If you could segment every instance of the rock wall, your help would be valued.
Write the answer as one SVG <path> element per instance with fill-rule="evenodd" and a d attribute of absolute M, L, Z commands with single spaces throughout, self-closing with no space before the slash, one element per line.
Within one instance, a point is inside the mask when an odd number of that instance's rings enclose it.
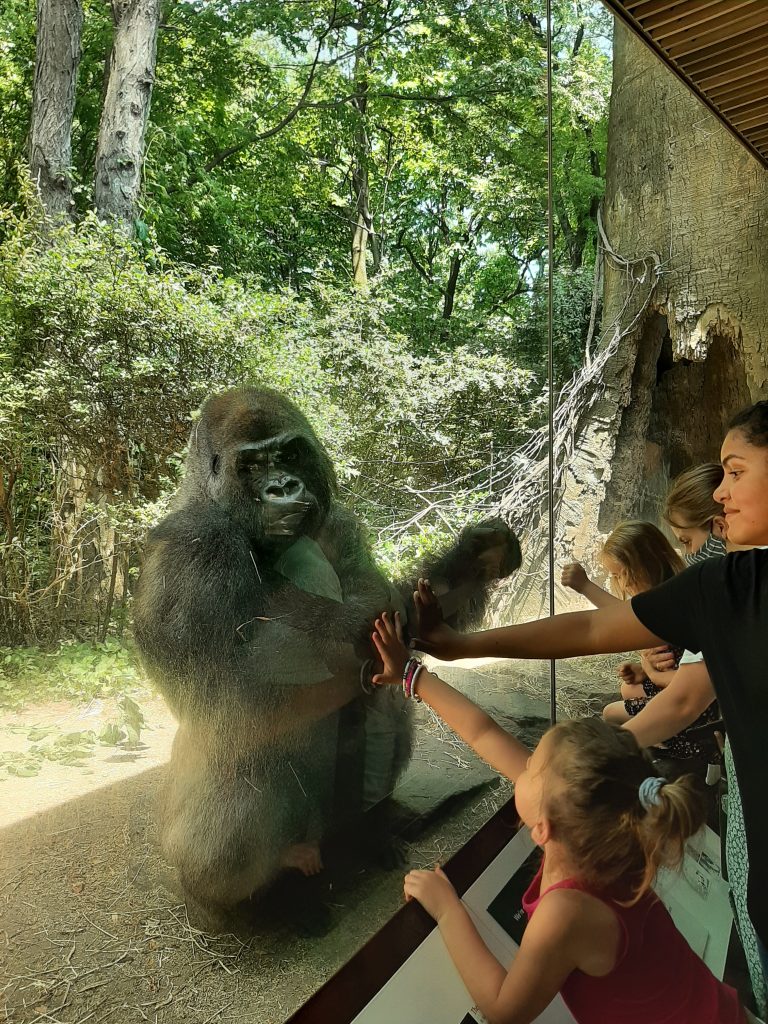
<path fill-rule="evenodd" d="M 615 26 L 613 87 L 610 112 L 606 191 L 603 215 L 606 256 L 602 345 L 614 343 L 616 350 L 604 367 L 599 396 L 579 425 L 575 452 L 570 456 L 558 531 L 559 553 L 589 560 L 598 540 L 622 518 L 657 518 L 670 477 L 694 463 L 717 458 L 725 424 L 734 412 L 751 401 L 768 397 L 768 173 L 638 39 L 618 21 Z"/>

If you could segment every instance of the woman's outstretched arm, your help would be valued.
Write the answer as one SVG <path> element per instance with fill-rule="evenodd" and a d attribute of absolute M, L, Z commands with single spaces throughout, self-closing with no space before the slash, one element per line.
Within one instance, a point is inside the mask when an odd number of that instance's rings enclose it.
<path fill-rule="evenodd" d="M 653 647 L 665 642 L 644 626 L 634 613 L 630 602 L 617 602 L 592 611 L 567 613 L 525 623 L 465 634 L 455 632 L 443 623 L 435 623 L 433 616 L 428 614 L 425 621 L 418 624 L 418 636 L 411 646 L 445 660 L 487 657 L 532 659 L 566 658 L 597 654 L 616 653 L 634 649 Z M 419 599 L 424 601 L 426 592 L 420 580 Z"/>

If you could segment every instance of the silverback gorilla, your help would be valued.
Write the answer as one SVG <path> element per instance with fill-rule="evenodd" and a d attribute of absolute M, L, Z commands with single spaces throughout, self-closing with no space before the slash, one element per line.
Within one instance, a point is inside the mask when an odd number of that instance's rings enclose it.
<path fill-rule="evenodd" d="M 149 535 L 135 602 L 135 634 L 144 662 L 180 722 L 173 748 L 161 837 L 166 857 L 178 870 L 188 903 L 214 923 L 289 868 L 310 875 L 320 868 L 319 843 L 382 801 L 391 791 L 411 752 L 411 707 L 395 689 L 370 687 L 372 619 L 383 610 L 400 609 L 406 621 L 416 575 L 426 575 L 445 593 L 446 614 L 481 604 L 487 583 L 513 572 L 521 563 L 518 541 L 500 519 L 466 530 L 453 548 L 395 588 L 377 570 L 361 523 L 337 502 L 333 465 L 306 419 L 291 402 L 275 391 L 246 387 L 207 399 L 190 436 L 184 476 L 170 513 Z"/>

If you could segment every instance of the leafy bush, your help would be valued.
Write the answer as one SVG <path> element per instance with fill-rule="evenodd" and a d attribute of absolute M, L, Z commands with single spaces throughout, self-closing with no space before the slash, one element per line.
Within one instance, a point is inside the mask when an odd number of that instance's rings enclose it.
<path fill-rule="evenodd" d="M 249 382 L 283 390 L 304 409 L 335 458 L 345 495 L 377 532 L 390 565 L 397 565 L 401 549 L 414 550 L 417 529 L 430 526 L 429 544 L 446 532 L 446 520 L 466 522 L 489 495 L 488 454 L 517 445 L 530 428 L 536 389 L 536 377 L 476 344 L 430 355 L 415 355 L 410 339 L 387 326 L 390 300 L 383 289 L 363 295 L 319 285 L 308 299 L 285 292 L 267 293 L 253 283 L 237 283 L 213 272 L 172 265 L 150 239 L 138 246 L 93 218 L 52 233 L 32 216 L 22 222 L 6 213 L 0 256 L 0 592 L 0 643 L 47 643 L 67 637 L 105 640 L 111 631 L 122 632 L 141 538 L 164 512 L 175 485 L 193 412 L 208 392 Z"/>

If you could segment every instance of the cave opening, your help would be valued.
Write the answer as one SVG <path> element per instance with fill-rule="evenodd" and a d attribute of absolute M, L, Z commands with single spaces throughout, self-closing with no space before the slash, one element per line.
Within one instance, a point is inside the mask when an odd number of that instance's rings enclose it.
<path fill-rule="evenodd" d="M 685 469 L 706 461 L 719 461 L 720 446 L 730 419 L 738 410 L 751 402 L 741 343 L 721 334 L 710 334 L 705 360 L 676 359 L 665 315 L 656 312 L 647 318 L 639 345 L 631 385 L 631 399 L 624 412 L 617 438 L 612 475 L 600 516 L 600 530 L 608 531 L 621 519 L 638 518 L 660 523 L 664 500 L 670 481 Z"/>

